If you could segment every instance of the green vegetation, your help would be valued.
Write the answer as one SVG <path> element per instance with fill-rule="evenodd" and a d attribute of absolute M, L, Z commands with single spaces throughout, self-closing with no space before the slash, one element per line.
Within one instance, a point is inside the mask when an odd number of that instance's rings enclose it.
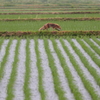
<path fill-rule="evenodd" d="M 90 47 L 100 56 L 100 49 L 91 41 L 87 38 L 85 38 L 83 39 L 87 42 L 85 43 L 89 43 L 87 44 L 91 46 Z"/>
<path fill-rule="evenodd" d="M 93 31 L 93 30 L 97 31 L 98 30 L 99 32 L 100 28 L 100 22 L 98 21 L 19 21 L 21 22 L 17 21 L 12 22 L 14 21 L 7 22 L 9 21 L 0 21 L 0 31 L 11 31 L 9 32 L 14 31 L 38 31 L 40 27 L 41 27 L 45 24 L 50 22 L 51 23 L 56 23 L 60 25 L 62 29 L 62 31 L 66 31 L 64 30 L 69 31 L 69 30 L 74 31 L 82 31 L 83 30 L 84 31 L 89 30 Z"/>
<path fill-rule="evenodd" d="M 88 70 L 94 78 L 99 86 L 100 85 L 100 76 L 98 74 L 95 68 L 94 68 L 90 65 L 90 62 L 87 59 L 82 53 L 75 45 L 71 40 L 70 38 L 67 38 L 68 42 L 69 42 L 75 52 L 79 57 L 83 64 Z M 72 57 L 71 59 L 76 59 Z M 68 51 L 69 52 L 68 50 L 67 51 L 65 50 L 67 52 Z M 93 56 L 95 56 L 94 54 Z M 78 38 L 79 39 L 79 38 Z M 95 38 L 96 39 L 96 38 Z M 67 48 L 67 47 L 66 47 Z M 77 63 L 76 63 L 77 64 Z M 78 66 L 78 65 L 77 65 Z"/>
<path fill-rule="evenodd" d="M 12 42 L 12 37 L 11 39 L 10 37 L 9 42 L 6 48 L 5 54 L 3 58 L 3 61 L 2 59 L 0 66 L 1 64 L 0 71 L 0 80 L 3 78 L 4 74 L 4 70 L 8 59 L 10 47 Z"/>
<path fill-rule="evenodd" d="M 50 51 L 49 45 L 48 44 L 48 40 L 44 38 L 44 43 L 46 52 L 48 56 L 49 66 L 50 67 L 52 72 L 53 78 L 54 83 L 55 91 L 57 94 L 59 98 L 59 100 L 66 100 L 65 96 L 63 95 L 65 94 L 63 90 L 62 89 L 60 82 L 59 77 L 56 66 L 55 65 L 54 60 L 55 60 L 52 55 Z M 51 62 L 52 62 L 52 63 L 51 64 Z"/>
<path fill-rule="evenodd" d="M 100 41 L 95 38 L 92 39 L 100 46 Z"/>
<path fill-rule="evenodd" d="M 73 80 L 74 80 L 71 72 L 66 62 L 66 60 L 61 53 L 61 52 L 58 47 L 56 42 L 55 39 L 52 39 L 53 45 L 54 48 L 60 61 L 61 65 L 63 69 L 67 79 L 68 79 L 68 83 L 72 93 L 73 93 L 76 100 L 83 100 L 82 97 L 82 96 L 77 87 Z"/>
<path fill-rule="evenodd" d="M 80 65 L 77 62 L 73 56 L 70 52 L 67 46 L 66 47 L 64 43 L 63 40 L 60 40 L 61 41 L 62 45 L 66 53 L 67 53 L 71 62 L 79 75 L 85 87 L 87 89 L 93 99 L 93 100 L 99 100 L 100 98 L 95 92 L 95 90 L 92 85 L 89 81 L 90 81 L 86 79 L 84 74 L 81 68 L 80 68 Z M 91 67 L 90 68 L 88 67 L 90 69 L 92 74 L 94 74 L 97 78 L 96 79 L 97 79 L 98 84 L 100 85 L 100 83 L 99 83 L 100 81 L 99 82 L 100 78 L 99 75 L 96 75 L 95 70 L 94 73 L 93 73 L 93 70 L 91 70 Z M 74 50 L 76 48 L 73 43 L 70 41 L 70 39 L 68 39 L 69 44 L 71 42 L 71 45 L 73 47 Z M 87 66 L 86 64 L 87 64 L 86 62 L 84 63 L 86 67 Z M 78 55 L 81 56 L 81 54 Z M 78 51 L 79 52 L 79 50 Z M 82 59 L 84 59 L 82 58 Z M 88 64 L 90 66 L 90 65 Z M 78 40 L 78 39 L 77 40 Z M 76 51 L 77 52 L 77 51 Z M 86 61 L 86 60 L 85 60 Z M 92 91 L 91 90 L 92 90 Z"/>
<path fill-rule="evenodd" d="M 26 56 L 25 67 L 26 65 L 25 70 L 26 70 L 25 73 L 25 79 L 23 80 L 25 80 L 24 84 L 23 88 L 24 86 L 24 91 L 25 99 L 23 100 L 31 100 L 31 95 L 29 85 L 30 81 L 29 83 L 30 79 L 30 74 L 31 70 L 30 65 L 30 53 L 29 46 L 30 42 L 28 38 L 27 40 L 26 47 Z"/>
<path fill-rule="evenodd" d="M 98 59 L 98 58 L 92 50 L 87 46 L 86 45 L 81 39 L 77 39 L 77 40 L 85 51 L 89 54 L 93 61 L 100 67 L 100 59 Z"/>
<path fill-rule="evenodd" d="M 15 51 L 14 61 L 12 65 L 12 71 L 10 77 L 9 82 L 7 86 L 7 95 L 6 100 L 13 100 L 14 96 L 14 86 L 16 79 L 17 72 L 17 68 L 18 66 L 17 65 L 19 60 L 18 59 L 18 54 L 20 43 L 20 39 L 18 37 L 16 46 Z"/>
<path fill-rule="evenodd" d="M 43 69 L 41 65 L 41 61 L 40 54 L 38 46 L 38 39 L 36 38 L 34 39 L 35 43 L 35 49 L 37 61 L 36 64 L 37 64 L 38 72 L 39 86 L 39 91 L 41 96 L 41 100 L 46 100 L 46 93 L 43 87 L 43 77 L 44 73 L 43 75 Z"/>
<path fill-rule="evenodd" d="M 1 51 L 1 47 L 3 43 L 4 39 L 5 38 L 0 38 L 0 49 Z"/>
<path fill-rule="evenodd" d="M 48 37 L 51 39 L 49 39 L 52 43 L 54 49 L 57 56 L 60 61 L 61 67 L 63 68 L 65 76 L 68 81 L 68 84 L 72 93 L 73 93 L 75 100 L 83 100 L 83 97 L 79 90 L 79 89 L 75 83 L 75 81 L 73 77 L 73 75 L 67 63 L 65 58 L 60 49 L 61 48 L 63 47 L 64 50 L 68 56 L 71 63 L 81 79 L 83 83 L 85 88 L 88 92 L 93 100 L 98 100 L 100 99 L 100 95 L 95 91 L 95 86 L 94 88 L 90 80 L 86 77 L 84 72 L 77 60 L 74 56 L 75 55 L 71 53 L 69 47 L 67 46 L 66 45 L 65 41 L 68 41 L 70 45 L 80 59 L 83 65 L 87 70 L 93 78 L 95 81 L 95 85 L 96 83 L 98 87 L 100 84 L 100 76 L 96 69 L 90 64 L 89 60 L 85 57 L 72 40 L 74 38 L 68 37 L 61 37 L 58 39 L 62 46 L 60 47 L 58 47 L 58 45 L 56 41 L 56 37 Z M 14 96 L 14 85 L 16 80 L 18 63 L 18 59 L 20 43 L 21 39 L 25 39 L 25 37 L 20 38 L 12 37 L 11 39 L 10 37 L 8 44 L 6 48 L 6 52 L 3 59 L 1 63 L 0 72 L 0 77 L 1 81 L 0 82 L 2 81 L 4 74 L 5 66 L 7 62 L 7 57 L 8 59 L 10 47 L 13 41 L 13 40 L 17 40 L 17 43 L 15 49 L 14 60 L 12 64 L 12 69 L 9 80 L 7 86 L 7 95 L 6 100 L 13 100 Z M 39 38 L 41 39 L 42 39 L 44 43 L 44 48 L 48 58 L 49 64 L 49 66 L 51 70 L 53 78 L 54 89 L 59 99 L 60 100 L 66 100 L 65 95 L 65 93 L 61 87 L 60 79 L 58 73 L 54 60 L 55 60 L 52 55 L 53 52 L 50 51 L 49 43 L 47 37 L 43 36 Z M 30 100 L 32 95 L 30 90 L 29 83 L 30 85 L 29 80 L 31 76 L 30 71 L 31 70 L 30 63 L 30 55 L 31 55 L 29 47 L 31 41 L 29 40 L 34 38 L 32 37 L 27 37 L 26 40 L 26 50 L 25 56 L 26 54 L 25 71 L 26 71 L 25 74 L 23 90 L 24 92 L 24 98 L 27 100 L 27 98 Z M 39 37 L 37 35 L 35 38 L 34 36 L 35 48 L 36 56 L 37 62 L 36 62 L 38 70 L 38 89 L 40 93 L 41 97 L 42 100 L 46 100 L 46 95 L 45 88 L 43 85 L 44 70 L 43 70 L 41 62 L 41 56 L 39 50 L 39 43 L 38 41 Z M 94 44 L 91 43 L 88 44 L 92 47 L 90 48 L 89 48 L 84 44 L 82 40 L 83 40 L 87 43 L 88 43 L 87 39 L 91 39 L 86 36 L 82 39 L 78 37 L 76 38 L 75 36 L 75 40 L 82 46 L 86 53 L 88 53 L 93 61 L 97 64 L 97 65 L 99 69 L 99 59 L 94 55 L 99 51 L 95 51 L 95 53 L 92 52 L 91 49 Z M 98 41 L 99 40 L 95 37 L 91 37 L 94 41 Z M 1 41 L 5 41 L 5 39 L 1 37 Z M 1 46 L 1 48 L 3 44 L 2 42 Z M 95 58 L 96 60 L 92 59 Z M 100 38 L 99 36 L 98 38 Z M 90 42 L 90 40 L 88 41 Z"/>
<path fill-rule="evenodd" d="M 55 53 L 50 51 L 49 43 L 48 39 L 49 40 L 51 41 L 56 54 L 60 62 L 60 64 L 63 70 L 67 81 L 72 94 L 74 99 L 77 100 L 84 100 L 83 95 L 80 90 L 78 86 L 75 82 L 74 76 L 70 67 L 68 64 L 67 60 L 62 53 L 60 48 L 62 48 L 68 56 L 70 62 L 81 80 L 83 84 L 83 88 L 89 93 L 91 99 L 94 100 L 100 100 L 100 94 L 98 94 L 100 83 L 100 71 L 97 69 L 100 69 L 100 58 L 97 56 L 100 56 L 100 48 L 97 46 L 100 46 L 100 41 L 97 39 L 100 39 L 100 3 L 99 5 L 100 0 L 87 0 L 89 1 L 83 0 L 37 0 L 1 0 L 0 3 L 0 51 L 5 40 L 8 39 L 9 41 L 6 47 L 5 48 L 5 52 L 4 56 L 1 62 L 1 58 L 2 54 L 0 57 L 0 84 L 2 83 L 5 73 L 5 68 L 8 60 L 10 48 L 13 42 L 13 40 L 17 40 L 17 43 L 15 47 L 14 57 L 14 61 L 12 63 L 11 71 L 7 85 L 5 88 L 6 90 L 6 94 L 4 98 L 6 98 L 6 100 L 13 100 L 15 95 L 14 92 L 14 87 L 17 75 L 17 70 L 19 58 L 18 59 L 19 53 L 20 43 L 21 39 L 25 39 L 26 43 L 25 50 L 25 57 L 26 55 L 25 62 L 25 71 L 23 89 L 24 97 L 22 97 L 26 100 L 30 100 L 34 98 L 31 98 L 31 96 L 35 95 L 31 93 L 30 85 L 31 69 L 31 63 L 30 56 L 31 54 L 29 46 L 32 38 L 35 44 L 34 48 L 36 55 L 36 64 L 38 72 L 38 92 L 39 90 L 41 100 L 46 100 L 47 94 L 44 85 L 44 71 L 42 65 L 42 61 L 40 52 L 39 47 L 39 39 L 43 40 L 45 52 L 47 55 L 48 62 L 51 72 L 54 86 L 54 90 L 59 100 L 65 100 L 67 99 L 66 94 L 61 85 L 61 81 L 59 77 L 58 70 L 56 65 L 52 54 Z M 61 31 L 57 31 L 51 28 L 47 30 L 39 31 L 38 31 L 40 27 L 47 23 L 55 23 L 60 25 L 62 29 Z M 90 56 L 91 60 L 92 61 L 97 65 L 96 69 L 83 54 L 79 48 L 77 47 L 73 41 L 74 38 L 81 46 L 84 51 Z M 65 41 L 67 41 L 75 53 L 79 58 L 80 59 L 79 61 L 74 57 L 76 56 L 70 52 L 69 46 L 66 46 Z M 90 77 L 86 77 L 85 72 L 85 68 L 90 75 Z M 58 47 L 57 41 L 55 40 L 57 40 L 61 43 L 61 47 Z M 91 81 L 95 81 L 95 85 L 94 87 Z M 95 45 L 90 39 L 91 38 L 95 43 L 99 45 Z M 83 67 L 79 67 L 81 66 L 79 62 L 80 61 L 83 65 Z M 98 91 L 94 91 L 96 90 L 96 86 L 98 86 Z M 2 89 L 3 88 L 1 84 L 0 89 Z M 0 91 L 1 95 L 2 93 L 4 91 Z M 0 94 L 0 98 L 2 98 L 1 96 Z M 85 45 L 88 44 L 89 46 Z M 91 80 L 88 79 L 91 78 Z"/>
<path fill-rule="evenodd" d="M 83 18 L 87 17 L 85 18 L 90 17 L 100 17 L 100 14 L 24 14 L 22 15 L 0 15 L 0 19 L 23 19 L 28 18 L 26 19 L 31 18 Z"/>

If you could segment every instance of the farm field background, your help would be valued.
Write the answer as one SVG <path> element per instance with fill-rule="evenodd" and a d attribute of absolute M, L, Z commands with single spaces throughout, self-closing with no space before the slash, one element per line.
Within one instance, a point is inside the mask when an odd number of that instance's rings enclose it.
<path fill-rule="evenodd" d="M 2 6 L 0 8 L 0 30 L 1 32 L 8 31 L 26 31 L 24 32 L 31 31 L 36 31 L 46 23 L 56 23 L 60 25 L 62 29 L 62 31 L 99 31 L 100 29 L 100 7 L 99 3 L 93 4 L 78 3 L 72 2 L 74 3 L 67 3 L 66 5 L 62 4 L 27 4 L 11 4 L 14 6 L 11 6 L 8 2 L 8 6 L 6 3 L 3 7 L 3 3 Z M 49 31 L 55 31 L 51 29 L 50 29 Z"/>
<path fill-rule="evenodd" d="M 71 2 L 59 3 L 55 4 L 49 2 L 48 4 L 44 3 L 44 4 L 39 2 L 40 0 L 35 4 L 34 2 L 17 3 L 11 2 L 12 3 L 6 2 L 5 3 L 1 0 L 0 3 L 0 100 L 100 100 L 100 3 L 87 3 L 75 2 L 78 0 Z M 38 31 L 40 27 L 47 23 L 56 23 L 60 25 L 62 29 L 60 32 L 56 31 L 51 28 L 47 30 L 42 31 Z M 6 1 L 8 0 L 3 0 Z"/>

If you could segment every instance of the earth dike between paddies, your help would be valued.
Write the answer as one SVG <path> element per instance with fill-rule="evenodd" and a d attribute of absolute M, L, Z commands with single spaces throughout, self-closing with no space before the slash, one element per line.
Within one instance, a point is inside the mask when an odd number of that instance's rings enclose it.
<path fill-rule="evenodd" d="M 38 31 L 34 32 L 30 31 L 25 31 L 27 32 L 23 31 L 11 32 L 6 31 L 4 32 L 0 32 L 0 36 L 3 37 L 16 36 L 91 36 L 91 35 L 95 36 L 99 36 L 100 35 L 100 31 Z"/>

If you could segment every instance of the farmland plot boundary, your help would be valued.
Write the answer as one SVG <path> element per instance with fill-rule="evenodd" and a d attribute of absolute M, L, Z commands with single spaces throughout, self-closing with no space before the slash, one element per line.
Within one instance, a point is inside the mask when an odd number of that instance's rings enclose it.
<path fill-rule="evenodd" d="M 29 31 L 25 32 L 21 31 L 13 32 L 9 32 L 5 31 L 7 32 L 0 32 L 0 36 L 3 37 L 16 36 L 90 36 L 94 35 L 95 36 L 99 36 L 100 35 L 100 31 L 58 31 L 60 32 L 56 31 L 42 31 L 38 32 L 40 31 L 34 32 Z"/>
<path fill-rule="evenodd" d="M 100 12 L 42 12 L 44 13 L 38 12 L 35 12 L 31 13 L 0 13 L 0 15 L 16 15 L 29 14 L 97 14 L 95 13 L 99 14 Z"/>
<path fill-rule="evenodd" d="M 0 21 L 72 21 L 70 20 L 77 21 L 85 21 L 90 20 L 88 21 L 98 20 L 99 22 L 100 18 L 98 17 L 94 18 L 96 17 L 87 18 L 89 17 L 85 18 L 26 18 L 20 19 L 22 18 L 16 19 L 0 19 Z"/>

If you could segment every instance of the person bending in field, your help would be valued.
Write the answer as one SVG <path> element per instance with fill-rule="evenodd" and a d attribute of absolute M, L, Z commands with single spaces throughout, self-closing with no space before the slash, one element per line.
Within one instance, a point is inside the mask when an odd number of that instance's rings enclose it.
<path fill-rule="evenodd" d="M 44 30 L 48 30 L 48 28 L 52 28 L 59 31 L 61 30 L 61 27 L 57 24 L 52 23 L 48 23 L 46 24 L 39 29 L 39 31 Z"/>

